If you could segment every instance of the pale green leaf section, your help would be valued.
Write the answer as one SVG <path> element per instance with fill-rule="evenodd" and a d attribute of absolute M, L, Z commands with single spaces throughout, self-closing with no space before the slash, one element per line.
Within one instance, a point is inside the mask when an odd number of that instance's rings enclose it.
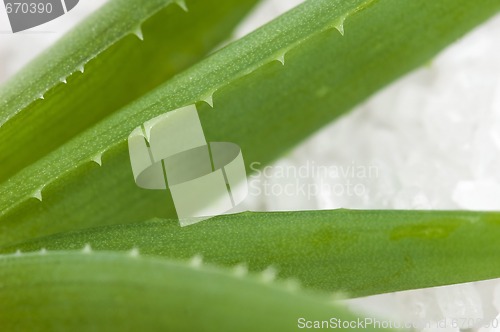
<path fill-rule="evenodd" d="M 332 298 L 301 292 L 290 284 L 273 282 L 268 271 L 260 274 L 247 275 L 235 270 L 221 270 L 204 265 L 197 256 L 189 262 L 179 262 L 143 257 L 136 250 L 128 253 L 93 252 L 89 247 L 77 252 L 57 252 L 43 251 L 32 254 L 1 256 L 0 261 L 0 326 L 7 331 L 218 331 L 290 331 L 296 329 L 300 316 L 310 320 L 329 320 L 333 318 L 357 321 L 357 317 L 334 305 Z M 376 331 L 369 327 L 366 331 Z"/>
<path fill-rule="evenodd" d="M 375 211 L 333 210 L 327 211 L 283 212 L 269 213 L 247 213 L 217 217 L 193 226 L 180 228 L 175 220 L 154 220 L 142 223 L 103 227 L 56 235 L 1 249 L 5 253 L 38 251 L 42 248 L 53 250 L 79 249 L 87 245 L 97 250 L 112 250 L 127 251 L 134 247 L 144 254 L 179 259 L 187 259 L 197 254 L 210 263 L 232 267 L 239 264 L 254 272 L 261 271 L 272 265 L 276 270 L 278 278 L 296 280 L 304 287 L 334 293 L 339 292 L 349 296 L 362 296 L 411 289 L 474 281 L 500 277 L 499 259 L 500 213 L 433 211 Z"/>

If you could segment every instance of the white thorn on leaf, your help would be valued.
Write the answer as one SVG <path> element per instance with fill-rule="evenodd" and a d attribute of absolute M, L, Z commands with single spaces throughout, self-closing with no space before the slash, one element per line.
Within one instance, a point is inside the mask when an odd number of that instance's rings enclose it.
<path fill-rule="evenodd" d="M 90 244 L 85 244 L 85 245 L 82 250 L 82 253 L 88 254 L 92 252 L 92 249 Z"/>
<path fill-rule="evenodd" d="M 65 78 L 61 78 L 60 81 L 65 84 L 67 84 L 67 79 Z"/>
<path fill-rule="evenodd" d="M 203 260 L 201 255 L 196 255 L 192 257 L 189 262 L 189 265 L 195 268 L 198 268 L 202 266 Z"/>
<path fill-rule="evenodd" d="M 246 265 L 244 264 L 237 264 L 234 268 L 234 275 L 238 277 L 242 277 L 248 274 L 248 269 Z"/>
<path fill-rule="evenodd" d="M 283 54 L 279 56 L 275 59 L 278 61 L 283 65 L 285 65 L 285 54 Z"/>
<path fill-rule="evenodd" d="M 143 33 L 141 27 L 142 26 L 138 26 L 132 33 L 136 36 L 137 36 L 139 40 L 143 41 L 144 39 Z"/>
<path fill-rule="evenodd" d="M 78 69 L 83 75 L 84 71 L 84 65 L 80 65 L 78 68 Z"/>
<path fill-rule="evenodd" d="M 102 154 L 100 153 L 96 155 L 92 158 L 93 159 L 91 160 L 100 166 L 102 166 Z"/>
<path fill-rule="evenodd" d="M 347 17 L 348 16 L 344 16 L 340 18 L 339 19 L 334 25 L 334 27 L 343 37 L 344 35 L 344 23 Z"/>
<path fill-rule="evenodd" d="M 42 201 L 42 189 L 39 189 L 37 190 L 33 193 L 31 197 L 32 197 L 40 201 L 41 203 Z"/>
<path fill-rule="evenodd" d="M 270 282 L 274 280 L 276 277 L 277 272 L 275 268 L 271 266 L 270 266 L 263 271 L 262 270 L 261 277 L 262 281 L 266 282 Z"/>
<path fill-rule="evenodd" d="M 188 8 L 185 2 L 185 0 L 175 0 L 176 4 L 182 9 L 186 12 L 188 12 L 189 9 Z"/>
<path fill-rule="evenodd" d="M 206 103 L 212 108 L 214 107 L 213 97 L 213 93 L 209 95 L 208 96 L 203 98 L 202 101 L 204 101 Z"/>
<path fill-rule="evenodd" d="M 44 100 L 45 99 L 43 94 L 42 93 L 39 97 L 39 99 Z"/>
<path fill-rule="evenodd" d="M 138 248 L 132 248 L 129 253 L 130 256 L 135 258 L 139 256 L 140 255 L 139 250 Z"/>
<path fill-rule="evenodd" d="M 341 25 L 336 25 L 335 27 L 343 37 L 344 35 L 344 29 L 343 24 L 339 24 Z"/>

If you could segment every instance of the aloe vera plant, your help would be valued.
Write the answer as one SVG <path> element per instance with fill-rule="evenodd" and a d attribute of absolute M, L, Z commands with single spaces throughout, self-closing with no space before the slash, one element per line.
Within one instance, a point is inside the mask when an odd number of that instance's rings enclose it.
<path fill-rule="evenodd" d="M 226 216 L 182 229 L 174 222 L 175 212 L 168 193 L 140 190 L 133 181 L 125 139 L 133 129 L 153 117 L 189 104 L 196 104 L 208 141 L 231 141 L 242 147 L 248 169 L 250 162 L 269 163 L 321 127 L 395 79 L 426 62 L 453 41 L 500 10 L 500 0 L 443 0 L 439 1 L 357 0 L 344 1 L 310 0 L 245 37 L 204 58 L 207 52 L 223 40 L 256 1 L 189 1 L 178 3 L 156 0 L 143 5 L 131 0 L 113 1 L 26 68 L 0 91 L 1 118 L 0 231 L 1 252 L 0 325 L 27 328 L 39 324 L 46 329 L 96 326 L 119 330 L 119 322 L 127 317 L 150 328 L 231 330 L 250 315 L 240 307 L 260 308 L 247 330 L 288 330 L 294 328 L 299 315 L 322 318 L 351 316 L 340 308 L 328 306 L 316 292 L 339 292 L 355 296 L 499 277 L 494 239 L 500 234 L 500 217 L 494 213 L 363 211 L 326 211 L 295 213 L 263 213 Z M 260 278 L 271 280 L 275 269 L 278 278 L 295 280 L 302 285 L 292 293 L 256 283 L 256 271 L 264 271 Z M 81 308 L 71 306 L 66 319 L 55 319 L 54 310 L 65 309 L 69 295 L 86 302 Z M 221 269 L 187 267 L 190 256 L 198 266 L 200 256 Z M 19 323 L 24 308 L 36 309 L 36 321 Z M 85 326 L 75 325 L 86 316 L 96 320 Z M 115 315 L 102 309 L 115 303 L 119 309 Z M 477 240 L 491 245 L 470 250 Z M 166 316 L 159 318 L 167 308 L 177 308 Z M 146 314 L 136 308 L 152 308 Z M 128 257 L 119 251 L 132 250 Z M 103 300 L 103 307 L 91 305 Z M 226 269 L 235 266 L 232 276 Z M 195 301 L 200 308 L 190 307 Z"/>
<path fill-rule="evenodd" d="M 229 36 L 231 29 L 257 0 L 217 2 L 218 6 L 209 1 L 191 1 L 189 14 L 186 4 L 182 1 L 161 0 L 139 5 L 133 1 L 111 3 L 76 29 L 17 75 L 1 93 L 1 133 L 2 148 L 0 181 L 40 158 L 88 127 L 132 101 L 198 60 L 215 46 Z M 71 109 L 63 114 L 59 109 Z M 212 15 L 205 15 L 208 10 Z M 76 51 L 84 48 L 84 52 Z M 39 137 L 35 141 L 31 137 Z"/>

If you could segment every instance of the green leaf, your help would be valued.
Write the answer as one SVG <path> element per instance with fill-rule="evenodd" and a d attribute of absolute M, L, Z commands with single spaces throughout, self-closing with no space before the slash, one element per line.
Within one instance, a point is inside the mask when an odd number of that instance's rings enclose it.
<path fill-rule="evenodd" d="M 137 189 L 129 165 L 126 139 L 133 129 L 155 116 L 188 104 L 198 103 L 200 116 L 208 141 L 231 141 L 241 146 L 247 166 L 253 162 L 268 163 L 287 151 L 307 136 L 363 100 L 386 84 L 426 62 L 447 45 L 454 41 L 476 25 L 490 17 L 500 9 L 500 0 L 443 0 L 439 1 L 361 0 L 342 1 L 317 0 L 309 1 L 246 37 L 228 46 L 175 77 L 139 100 L 106 118 L 44 158 L 24 169 L 1 185 L 0 243 L 8 244 L 43 235 L 95 225 L 123 223 L 176 215 L 167 193 Z M 214 110 L 199 101 L 210 100 L 213 95 L 215 104 Z M 103 167 L 94 163 L 95 159 L 102 159 Z M 285 67 L 278 60 L 285 59 Z M 343 38 L 338 30 L 346 32 Z"/>
<path fill-rule="evenodd" d="M 276 267 L 279 278 L 292 278 L 298 280 L 304 287 L 331 292 L 340 292 L 348 296 L 361 296 L 403 290 L 474 281 L 500 277 L 500 267 L 498 263 L 498 239 L 500 235 L 500 213 L 428 211 L 376 211 L 334 210 L 320 211 L 265 213 L 248 213 L 216 217 L 200 224 L 182 228 L 174 221 L 156 220 L 142 223 L 103 227 L 56 235 L 1 249 L 1 253 L 12 253 L 18 250 L 24 251 L 79 249 L 88 245 L 97 250 L 129 250 L 135 246 L 144 254 L 179 259 L 187 259 L 196 255 L 202 256 L 206 262 L 227 266 L 245 264 L 250 271 L 261 271 L 270 266 Z"/>
<path fill-rule="evenodd" d="M 188 0 L 186 5 L 184 1 L 154 0 L 139 3 L 135 0 L 110 1 L 110 2 L 16 75 L 0 92 L 0 182 L 42 157 L 84 130 L 152 89 L 169 78 L 198 61 L 218 44 L 229 36 L 233 28 L 258 0 Z"/>
<path fill-rule="evenodd" d="M 225 270 L 220 270 L 210 267 L 123 254 L 102 252 L 97 253 L 81 252 L 54 252 L 5 256 L 0 257 L 0 326 L 6 331 L 93 331 L 97 329 L 103 331 L 288 331 L 296 329 L 300 316 L 310 320 L 328 320 L 332 317 L 344 320 L 357 320 L 357 317 L 332 304 L 324 296 L 305 294 L 289 288 L 285 284 L 271 282 L 266 275 L 248 276 Z M 368 331 L 376 330 L 369 327 Z"/>

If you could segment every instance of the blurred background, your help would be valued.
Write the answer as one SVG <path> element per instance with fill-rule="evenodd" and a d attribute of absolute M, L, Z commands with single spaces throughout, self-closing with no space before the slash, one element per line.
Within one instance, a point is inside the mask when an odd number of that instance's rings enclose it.
<path fill-rule="evenodd" d="M 285 157 L 275 162 L 265 174 L 250 176 L 250 196 L 243 208 L 253 210 L 293 210 L 345 208 L 362 209 L 437 209 L 500 210 L 500 42 L 500 16 L 497 16 L 450 47 L 431 62 L 391 85 L 349 113 L 309 138 Z M 500 331 L 500 327 L 483 327 L 496 319 L 500 323 L 500 279 L 488 281 L 387 294 L 345 301 L 347 305 L 370 316 L 393 320 L 430 322 L 431 326 L 421 331 Z M 12 35 L 5 11 L 0 9 L 0 85 L 6 81 L 31 59 L 48 47 L 81 20 L 106 2 L 105 0 L 82 0 L 76 8 L 58 19 L 25 32 Z M 234 39 L 241 37 L 301 2 L 300 0 L 264 0 L 234 33 Z M 463 321 L 462 328 L 441 328 L 432 325 L 444 319 Z M 298 182 L 311 190 L 307 192 L 281 190 L 289 184 L 296 186 Z M 336 175 L 314 172 L 324 167 L 337 170 Z M 299 178 L 293 170 L 303 170 Z"/>

